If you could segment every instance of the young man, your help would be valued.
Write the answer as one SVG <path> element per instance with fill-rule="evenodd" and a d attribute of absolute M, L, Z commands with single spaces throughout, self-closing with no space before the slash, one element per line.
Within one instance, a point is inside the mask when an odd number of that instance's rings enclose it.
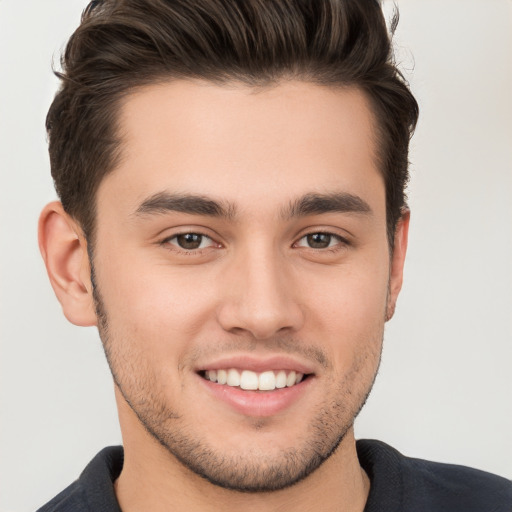
<path fill-rule="evenodd" d="M 392 316 L 401 286 L 409 219 L 404 197 L 409 139 L 417 120 L 417 104 L 391 61 L 390 43 L 377 1 L 130 1 L 92 2 L 66 50 L 62 86 L 47 116 L 52 172 L 61 201 L 47 205 L 40 218 L 40 246 L 52 284 L 68 320 L 78 325 L 97 325 L 114 380 L 124 448 L 110 448 L 97 455 L 78 480 L 40 510 L 257 510 L 434 511 L 511 510 L 512 486 L 507 480 L 474 470 L 406 458 L 382 442 L 355 441 L 353 423 L 371 389 L 379 365 L 384 325 Z"/>

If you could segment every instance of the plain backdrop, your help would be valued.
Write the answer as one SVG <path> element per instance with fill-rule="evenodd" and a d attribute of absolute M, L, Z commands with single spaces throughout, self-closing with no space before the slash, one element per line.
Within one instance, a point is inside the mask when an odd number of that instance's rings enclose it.
<path fill-rule="evenodd" d="M 356 423 L 356 436 L 382 439 L 411 456 L 468 465 L 512 477 L 512 1 L 508 0 L 399 0 L 401 19 L 396 38 L 397 57 L 420 103 L 421 117 L 411 150 L 412 176 L 409 193 L 412 216 L 410 246 L 404 286 L 395 318 L 388 324 L 382 366 L 372 396 Z M 26 512 L 34 510 L 75 479 L 91 457 L 105 445 L 121 443 L 110 378 L 96 330 L 72 326 L 64 319 L 49 284 L 37 249 L 36 226 L 40 208 L 55 197 L 51 182 L 43 120 L 57 86 L 50 67 L 78 22 L 85 0 L 0 0 L 0 144 L 1 392 L 0 512 Z"/>

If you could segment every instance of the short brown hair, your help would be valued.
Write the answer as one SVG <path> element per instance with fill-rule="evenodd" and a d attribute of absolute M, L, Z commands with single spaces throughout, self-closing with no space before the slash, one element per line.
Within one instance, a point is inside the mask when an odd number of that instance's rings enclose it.
<path fill-rule="evenodd" d="M 405 205 L 405 189 L 408 179 L 408 146 L 418 118 L 418 106 L 401 74 L 394 64 L 391 41 L 379 2 L 375 0 L 98 0 L 90 2 L 83 14 L 81 24 L 71 37 L 62 58 L 61 86 L 49 110 L 46 122 L 52 173 L 56 189 L 65 210 L 78 221 L 89 240 L 93 239 L 95 222 L 95 194 L 102 179 L 115 168 L 120 154 L 116 123 L 120 100 L 137 87 L 168 79 L 202 79 L 218 83 L 236 80 L 251 85 L 270 85 L 284 78 L 292 78 L 324 85 L 355 86 L 364 92 L 369 100 L 376 120 L 378 166 L 385 180 L 387 228 L 391 248 L 397 222 Z"/>

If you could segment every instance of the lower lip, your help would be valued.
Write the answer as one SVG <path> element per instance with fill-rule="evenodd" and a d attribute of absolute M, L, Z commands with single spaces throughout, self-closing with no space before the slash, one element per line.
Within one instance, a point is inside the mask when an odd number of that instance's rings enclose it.
<path fill-rule="evenodd" d="M 298 384 L 293 386 L 269 391 L 256 391 L 242 390 L 241 388 L 218 384 L 205 379 L 198 375 L 203 384 L 214 397 L 226 403 L 233 409 L 239 413 L 247 416 L 258 417 L 267 417 L 275 415 L 290 407 L 295 403 L 299 401 L 311 384 L 314 378 L 310 376 Z"/>

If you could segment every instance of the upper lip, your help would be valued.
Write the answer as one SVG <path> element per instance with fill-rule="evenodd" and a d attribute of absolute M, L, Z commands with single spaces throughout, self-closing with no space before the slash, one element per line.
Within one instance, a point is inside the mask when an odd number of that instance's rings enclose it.
<path fill-rule="evenodd" d="M 259 373 L 266 371 L 279 370 L 287 370 L 305 374 L 311 374 L 315 372 L 312 364 L 297 359 L 288 355 L 277 355 L 266 357 L 256 357 L 252 355 L 241 355 L 224 356 L 204 364 L 197 367 L 197 371 L 203 371 L 233 368 L 252 371 Z"/>

